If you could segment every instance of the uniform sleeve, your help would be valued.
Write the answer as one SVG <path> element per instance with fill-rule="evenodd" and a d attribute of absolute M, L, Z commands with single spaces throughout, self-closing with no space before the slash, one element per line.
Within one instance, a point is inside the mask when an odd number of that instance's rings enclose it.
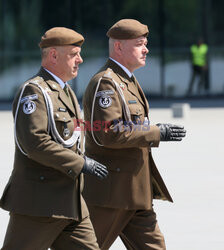
<path fill-rule="evenodd" d="M 54 168 L 58 170 L 72 178 L 74 178 L 79 175 L 84 164 L 84 159 L 73 151 L 62 146 L 54 141 L 48 132 L 48 119 L 45 101 L 42 93 L 38 87 L 30 83 L 25 89 L 23 96 L 20 102 L 16 122 L 16 134 L 20 147 L 27 153 L 27 157 L 45 166 Z M 35 96 L 35 98 L 27 103 L 22 100 L 28 96 Z M 13 105 L 16 106 L 17 102 Z"/>
<path fill-rule="evenodd" d="M 158 146 L 160 139 L 160 132 L 158 126 L 151 126 L 143 124 L 137 124 L 129 123 L 125 120 L 124 115 L 122 111 L 122 103 L 118 92 L 117 92 L 113 82 L 109 79 L 105 79 L 103 78 L 98 89 L 93 114 L 93 132 L 96 139 L 99 143 L 106 147 L 111 148 L 120 148 L 139 147 Z M 99 130 L 99 124 L 101 125 Z"/>

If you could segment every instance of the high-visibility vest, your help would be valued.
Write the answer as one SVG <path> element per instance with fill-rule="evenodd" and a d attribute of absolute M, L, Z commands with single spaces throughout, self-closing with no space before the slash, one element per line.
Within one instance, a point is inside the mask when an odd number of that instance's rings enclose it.
<path fill-rule="evenodd" d="M 205 44 L 201 44 L 200 46 L 194 45 L 192 45 L 190 49 L 192 54 L 192 61 L 193 65 L 201 66 L 205 66 L 206 64 L 206 55 L 208 50 L 208 46 Z"/>

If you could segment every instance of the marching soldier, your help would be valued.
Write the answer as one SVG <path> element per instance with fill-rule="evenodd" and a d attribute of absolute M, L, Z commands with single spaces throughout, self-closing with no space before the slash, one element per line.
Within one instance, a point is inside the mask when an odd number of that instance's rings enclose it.
<path fill-rule="evenodd" d="M 83 173 L 93 175 L 101 179 L 107 177 L 107 170 L 105 166 L 87 157 L 82 155 L 82 137 L 80 125 L 77 121 L 81 119 L 78 102 L 74 93 L 67 82 L 77 76 L 79 64 L 83 62 L 80 53 L 84 40 L 83 36 L 73 30 L 61 27 L 57 27 L 49 30 L 43 35 L 39 44 L 42 55 L 42 67 L 37 74 L 22 85 L 14 100 L 13 107 L 16 146 L 15 151 L 14 167 L 11 176 L 2 196 L 0 204 L 3 209 L 10 211 L 10 219 L 3 246 L 3 250 L 42 250 L 50 248 L 55 250 L 88 249 L 99 249 L 86 205 L 81 193 L 83 188 Z"/>
<path fill-rule="evenodd" d="M 90 211 L 90 215 L 96 234 L 100 248 L 104 250 L 109 248 L 119 235 L 128 249 L 165 249 L 165 244 L 163 236 L 158 226 L 155 213 L 152 207 L 152 199 L 159 199 L 173 201 L 156 167 L 151 154 L 151 148 L 159 146 L 160 141 L 181 141 L 186 132 L 183 127 L 170 124 L 164 124 L 150 125 L 148 116 L 149 106 L 146 98 L 137 80 L 132 72 L 145 65 L 147 52 L 148 54 L 147 43 L 148 27 L 133 19 L 123 19 L 114 24 L 107 33 L 109 40 L 109 53 L 110 57 L 104 66 L 91 79 L 84 95 L 83 102 L 85 120 L 90 121 L 91 129 L 86 131 L 85 154 L 101 162 L 107 166 L 109 171 L 108 177 L 102 181 L 85 177 L 84 196 Z"/>

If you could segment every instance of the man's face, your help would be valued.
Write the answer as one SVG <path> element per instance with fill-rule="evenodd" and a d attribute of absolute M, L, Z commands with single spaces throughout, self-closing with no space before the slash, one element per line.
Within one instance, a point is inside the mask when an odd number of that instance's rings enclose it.
<path fill-rule="evenodd" d="M 145 66 L 146 56 L 149 51 L 148 50 L 146 46 L 147 46 L 147 38 L 142 36 L 143 37 L 141 37 L 134 39 L 127 40 L 121 41 L 121 55 L 123 62 L 122 64 L 131 72 L 141 67 Z"/>
<path fill-rule="evenodd" d="M 67 46 L 57 47 L 57 61 L 56 68 L 57 66 L 58 75 L 64 82 L 68 81 L 76 77 L 77 77 L 78 74 L 79 64 L 83 62 L 83 58 L 82 60 L 80 53 L 81 53 L 81 48 L 76 46 L 69 45 Z"/>

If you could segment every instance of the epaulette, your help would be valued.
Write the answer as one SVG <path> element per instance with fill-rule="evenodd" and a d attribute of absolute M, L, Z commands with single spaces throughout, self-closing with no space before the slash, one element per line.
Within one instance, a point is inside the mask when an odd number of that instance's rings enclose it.
<path fill-rule="evenodd" d="M 38 76 L 34 78 L 29 80 L 29 83 L 38 84 L 39 84 L 45 80 L 41 77 L 39 76 Z"/>
<path fill-rule="evenodd" d="M 111 68 L 108 68 L 105 72 L 103 76 L 105 78 L 107 78 L 112 79 L 113 77 L 111 75 L 113 72 Z"/>

